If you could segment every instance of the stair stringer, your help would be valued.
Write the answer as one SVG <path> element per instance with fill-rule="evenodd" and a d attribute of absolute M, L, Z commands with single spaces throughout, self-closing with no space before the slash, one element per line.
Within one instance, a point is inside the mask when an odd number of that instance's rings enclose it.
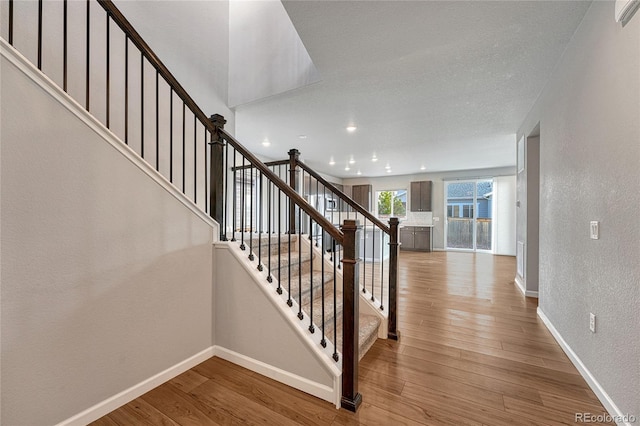
<path fill-rule="evenodd" d="M 290 308 L 286 302 L 286 291 L 279 295 L 272 283 L 267 282 L 267 270 L 259 271 L 257 260 L 248 260 L 248 250 L 242 251 L 237 243 L 219 242 L 214 244 L 214 272 L 215 276 L 214 301 L 214 351 L 215 355 L 332 403 L 340 408 L 342 367 L 341 359 L 337 362 L 332 359 L 333 346 L 330 342 L 325 349 L 320 344 L 320 333 L 309 334 L 307 321 L 300 321 L 296 316 L 297 304 Z"/>
<path fill-rule="evenodd" d="M 380 310 L 381 302 L 375 297 L 375 301 L 371 301 L 371 293 L 367 290 L 364 292 L 359 289 L 360 300 L 359 305 L 360 312 L 367 315 L 372 315 L 378 317 L 380 320 L 380 325 L 378 331 L 378 338 L 384 339 L 388 339 L 388 317 L 387 308 L 383 311 Z M 311 242 L 306 234 L 301 237 L 302 243 L 308 248 L 310 245 L 314 253 L 318 257 L 322 256 L 325 263 L 325 270 L 332 271 L 333 269 L 333 263 L 329 254 L 323 252 Z M 342 268 L 336 268 L 336 279 L 337 285 L 342 286 L 343 280 Z"/>

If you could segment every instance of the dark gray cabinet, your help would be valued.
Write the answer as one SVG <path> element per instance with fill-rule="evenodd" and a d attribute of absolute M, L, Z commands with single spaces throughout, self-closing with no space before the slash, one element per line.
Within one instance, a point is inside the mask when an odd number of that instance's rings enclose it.
<path fill-rule="evenodd" d="M 410 187 L 410 200 L 411 202 L 410 207 L 410 211 L 415 212 L 432 211 L 431 205 L 432 181 L 418 181 L 416 182 L 411 182 Z"/>
<path fill-rule="evenodd" d="M 372 185 L 352 185 L 352 199 L 368 211 L 371 211 L 371 199 Z"/>
<path fill-rule="evenodd" d="M 431 228 L 429 227 L 408 226 L 400 228 L 400 234 L 401 250 L 427 251 L 427 252 L 431 251 Z"/>

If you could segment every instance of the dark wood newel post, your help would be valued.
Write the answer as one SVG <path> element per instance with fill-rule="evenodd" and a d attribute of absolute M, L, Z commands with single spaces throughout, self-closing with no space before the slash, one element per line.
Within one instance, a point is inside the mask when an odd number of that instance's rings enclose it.
<path fill-rule="evenodd" d="M 343 249 L 343 307 L 342 382 L 342 393 L 341 406 L 349 411 L 356 412 L 362 401 L 362 397 L 358 390 L 359 337 L 359 295 L 358 291 L 359 285 L 359 250 L 360 230 L 359 221 L 353 220 L 345 220 L 341 228 L 344 234 Z"/>
<path fill-rule="evenodd" d="M 398 340 L 399 332 L 397 329 L 397 287 L 398 265 L 398 229 L 399 221 L 397 217 L 393 217 L 389 219 L 390 231 L 390 236 L 389 271 L 389 307 L 388 330 L 388 339 Z"/>
<path fill-rule="evenodd" d="M 292 189 L 297 192 L 297 165 L 299 158 L 300 152 L 296 149 L 292 149 L 288 152 L 289 156 L 289 183 Z M 289 228 L 288 232 L 292 234 L 296 234 L 296 223 L 295 204 L 291 202 L 289 204 Z"/>
<path fill-rule="evenodd" d="M 224 148 L 224 142 L 221 135 L 218 130 L 224 128 L 226 121 L 222 115 L 214 114 L 209 118 L 215 129 L 216 130 L 211 132 L 210 167 L 210 215 L 217 221 L 220 231 L 220 240 L 226 241 L 226 231 L 224 228 L 224 207 L 225 203 L 224 196 L 224 164 L 223 160 Z"/>

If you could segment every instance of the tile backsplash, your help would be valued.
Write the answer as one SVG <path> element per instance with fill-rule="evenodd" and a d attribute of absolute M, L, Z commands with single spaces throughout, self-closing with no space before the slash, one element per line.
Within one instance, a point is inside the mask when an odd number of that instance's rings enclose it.
<path fill-rule="evenodd" d="M 415 212 L 407 211 L 407 217 L 402 222 L 412 223 L 414 224 L 431 225 L 433 222 L 433 212 Z"/>

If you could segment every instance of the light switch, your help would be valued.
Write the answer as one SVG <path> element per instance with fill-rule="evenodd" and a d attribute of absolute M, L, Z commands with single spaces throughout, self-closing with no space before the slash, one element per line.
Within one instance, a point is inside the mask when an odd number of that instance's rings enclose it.
<path fill-rule="evenodd" d="M 591 221 L 590 224 L 590 238 L 593 239 L 599 239 L 599 222 L 597 221 Z"/>

